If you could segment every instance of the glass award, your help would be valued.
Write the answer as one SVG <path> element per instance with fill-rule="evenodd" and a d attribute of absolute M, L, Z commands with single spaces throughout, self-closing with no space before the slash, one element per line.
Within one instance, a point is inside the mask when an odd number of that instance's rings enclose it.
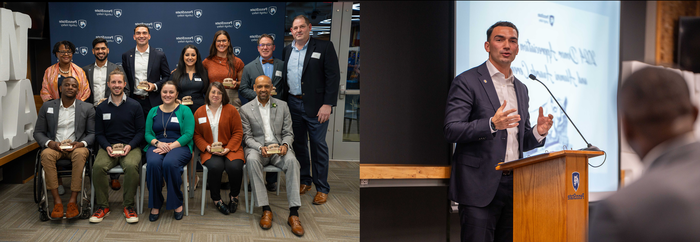
<path fill-rule="evenodd" d="M 117 144 L 113 144 L 112 147 L 112 154 L 124 154 L 124 144 L 119 143 Z"/>
<path fill-rule="evenodd" d="M 63 150 L 72 149 L 73 147 L 71 143 L 73 142 L 69 139 L 68 139 L 61 141 L 61 142 L 59 146 L 59 148 Z"/>
<path fill-rule="evenodd" d="M 231 78 L 225 78 L 222 83 L 225 87 L 232 88 L 234 87 L 233 81 L 235 81 Z"/>
<path fill-rule="evenodd" d="M 149 85 L 147 81 L 142 81 L 137 85 L 137 89 L 147 90 L 149 87 Z"/>
<path fill-rule="evenodd" d="M 281 151 L 280 146 L 277 144 L 271 144 L 267 146 L 267 154 L 279 154 Z"/>
<path fill-rule="evenodd" d="M 214 142 L 211 146 L 210 148 L 211 152 L 223 152 L 224 150 L 223 146 L 222 148 L 222 143 L 220 142 Z"/>
<path fill-rule="evenodd" d="M 190 96 L 184 96 L 182 99 L 182 104 L 185 105 L 193 105 L 192 97 Z"/>

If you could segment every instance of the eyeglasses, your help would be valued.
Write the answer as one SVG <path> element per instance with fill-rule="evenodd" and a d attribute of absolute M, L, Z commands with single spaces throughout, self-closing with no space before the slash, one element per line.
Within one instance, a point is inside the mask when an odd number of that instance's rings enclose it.
<path fill-rule="evenodd" d="M 257 46 L 262 47 L 270 47 L 274 45 L 272 44 L 260 44 Z"/>
<path fill-rule="evenodd" d="M 59 51 L 57 52 L 61 55 L 69 54 L 71 54 L 74 52 L 67 50 L 63 50 L 65 51 Z"/>

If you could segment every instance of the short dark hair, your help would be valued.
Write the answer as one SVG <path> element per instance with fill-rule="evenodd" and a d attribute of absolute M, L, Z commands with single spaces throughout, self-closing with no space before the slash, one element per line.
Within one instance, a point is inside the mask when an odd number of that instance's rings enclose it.
<path fill-rule="evenodd" d="M 259 45 L 262 38 L 270 38 L 273 42 L 273 46 L 274 44 L 274 39 L 271 35 L 267 34 L 262 34 L 258 39 L 257 44 Z"/>
<path fill-rule="evenodd" d="M 506 21 L 500 21 L 498 22 L 497 22 L 490 27 L 489 28 L 486 33 L 487 33 L 487 42 L 489 41 L 492 33 L 496 26 L 497 27 L 501 26 L 505 27 L 509 27 L 515 29 L 517 35 L 519 36 L 519 32 L 517 28 L 513 23 Z"/>
<path fill-rule="evenodd" d="M 210 105 L 209 93 L 210 93 L 213 87 L 217 88 L 222 94 L 222 105 L 226 105 L 229 104 L 230 100 L 224 87 L 222 83 L 218 82 L 212 82 L 209 86 L 205 94 L 205 103 L 206 105 Z"/>
<path fill-rule="evenodd" d="M 310 25 L 310 21 L 309 18 L 304 15 L 300 15 L 296 16 L 293 20 L 294 22 L 297 18 L 298 20 L 299 18 L 304 19 L 305 23 L 308 25 Z"/>
<path fill-rule="evenodd" d="M 103 38 L 99 37 L 97 38 L 95 38 L 92 43 L 92 47 L 93 49 L 95 48 L 97 44 L 102 43 L 104 43 L 107 48 L 108 48 L 107 40 Z"/>
<path fill-rule="evenodd" d="M 61 93 L 62 95 L 61 88 L 62 84 L 67 82 L 65 81 L 71 79 L 75 81 L 78 86 L 78 89 L 80 89 L 80 83 L 75 77 L 71 76 L 66 76 L 62 81 L 61 86 L 58 87 L 60 95 Z"/>
<path fill-rule="evenodd" d="M 621 85 L 618 91 L 617 101 L 620 114 L 625 116 L 630 122 L 640 127 L 650 127 L 658 125 L 663 125 L 685 115 L 692 114 L 693 110 L 693 105 L 690 98 L 690 91 L 684 78 L 679 74 L 673 71 L 657 67 L 647 67 L 631 74 Z"/>
<path fill-rule="evenodd" d="M 136 33 L 136 29 L 140 27 L 145 27 L 147 30 L 148 34 L 150 34 L 150 29 L 147 25 L 143 24 L 137 24 L 134 29 L 134 34 Z"/>
<path fill-rule="evenodd" d="M 59 51 L 59 49 L 61 45 L 71 50 L 71 54 L 75 53 L 76 49 L 75 45 L 69 41 L 65 40 L 57 42 L 53 47 L 53 51 L 52 52 L 55 56 Z"/>

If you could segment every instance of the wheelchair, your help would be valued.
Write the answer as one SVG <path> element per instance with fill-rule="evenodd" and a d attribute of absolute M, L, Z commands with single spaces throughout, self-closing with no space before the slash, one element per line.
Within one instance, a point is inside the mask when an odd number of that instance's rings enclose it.
<path fill-rule="evenodd" d="M 41 148 L 37 153 L 35 161 L 34 186 L 34 201 L 37 203 L 41 221 L 56 220 L 66 219 L 65 215 L 61 218 L 51 218 L 49 215 L 49 195 L 46 187 L 45 174 L 41 161 L 41 154 L 45 148 Z M 82 177 L 81 191 L 79 194 L 77 203 L 79 208 L 79 213 L 78 218 L 83 219 L 88 219 L 91 215 L 91 211 L 90 194 L 87 193 L 90 189 L 91 179 L 91 166 L 94 156 L 92 149 L 88 148 L 89 154 L 85 162 L 86 162 L 81 175 Z M 59 176 L 59 178 L 72 175 L 72 165 L 70 159 L 59 159 L 56 163 L 57 172 Z"/>

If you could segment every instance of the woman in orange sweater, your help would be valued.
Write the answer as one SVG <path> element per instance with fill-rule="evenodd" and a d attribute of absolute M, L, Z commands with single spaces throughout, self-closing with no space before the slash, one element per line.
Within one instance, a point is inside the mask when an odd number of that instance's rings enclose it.
<path fill-rule="evenodd" d="M 230 101 L 237 109 L 241 107 L 241 102 L 238 96 L 238 91 L 243 69 L 245 65 L 242 60 L 234 55 L 233 49 L 230 36 L 225 30 L 220 30 L 215 33 L 213 41 L 210 47 L 210 52 L 208 57 L 202 62 L 208 73 L 209 80 L 211 83 L 216 82 L 222 83 L 225 78 L 233 78 L 233 87 L 224 87 L 230 99 Z"/>
<path fill-rule="evenodd" d="M 244 152 L 241 146 L 243 135 L 241 120 L 239 113 L 233 105 L 229 104 L 229 98 L 222 84 L 214 81 L 208 88 L 205 98 L 206 105 L 201 106 L 194 114 L 195 124 L 194 142 L 199 150 L 202 164 L 208 168 L 209 172 L 207 181 L 210 187 L 210 195 L 217 209 L 224 214 L 235 213 L 238 206 L 238 197 L 241 186 L 243 172 L 244 156 Z M 221 179 L 224 169 L 229 176 L 230 190 L 230 194 L 229 204 L 225 205 L 220 196 Z M 211 147 L 214 142 L 221 142 L 224 149 L 220 152 L 212 152 Z"/>

